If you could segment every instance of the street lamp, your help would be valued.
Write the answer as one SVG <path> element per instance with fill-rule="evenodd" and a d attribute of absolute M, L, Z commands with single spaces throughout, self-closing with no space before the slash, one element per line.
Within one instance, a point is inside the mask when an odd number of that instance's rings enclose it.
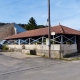
<path fill-rule="evenodd" d="M 51 26 L 50 21 L 50 0 L 48 0 L 48 32 L 49 44 L 49 58 L 51 58 L 51 45 L 50 41 L 51 37 L 51 33 L 50 26 Z"/>

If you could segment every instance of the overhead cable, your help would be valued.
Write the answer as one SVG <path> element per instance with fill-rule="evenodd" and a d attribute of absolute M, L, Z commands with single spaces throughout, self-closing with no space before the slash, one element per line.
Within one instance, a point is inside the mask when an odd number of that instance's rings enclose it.
<path fill-rule="evenodd" d="M 10 5 L 15 4 L 24 0 L 19 0 L 14 2 L 1 6 L 0 7 L 0 8 L 5 7 Z"/>

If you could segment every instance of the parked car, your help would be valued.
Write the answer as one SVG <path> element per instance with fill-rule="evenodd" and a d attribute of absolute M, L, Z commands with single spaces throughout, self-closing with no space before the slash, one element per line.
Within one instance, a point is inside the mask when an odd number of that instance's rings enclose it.
<path fill-rule="evenodd" d="M 0 44 L 0 53 L 2 50 L 3 46 Z"/>

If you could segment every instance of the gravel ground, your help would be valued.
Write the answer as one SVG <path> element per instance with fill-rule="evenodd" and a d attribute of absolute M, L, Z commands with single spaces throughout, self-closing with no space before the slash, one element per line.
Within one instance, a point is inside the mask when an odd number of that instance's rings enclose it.
<path fill-rule="evenodd" d="M 0 59 L 0 80 L 80 80 L 80 61 L 69 61 L 57 60 L 45 58 L 36 57 L 32 58 L 23 58 L 25 59 L 10 57 L 7 55 L 10 54 L 5 52 L 2 54 L 1 52 Z M 20 53 L 15 53 L 13 54 L 18 54 L 22 56 L 22 54 Z M 18 57 L 20 57 L 19 55 Z"/>
<path fill-rule="evenodd" d="M 31 58 L 35 57 L 39 57 L 41 56 L 31 55 L 27 55 L 20 52 L 1 52 L 0 54 L 1 54 L 11 57 L 18 58 L 22 58 L 31 57 Z"/>

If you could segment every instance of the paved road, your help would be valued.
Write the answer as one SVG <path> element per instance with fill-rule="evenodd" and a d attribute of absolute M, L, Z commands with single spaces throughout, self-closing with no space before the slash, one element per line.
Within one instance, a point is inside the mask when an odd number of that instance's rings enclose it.
<path fill-rule="evenodd" d="M 68 62 L 56 60 L 53 60 L 51 59 L 52 60 L 40 58 L 30 58 L 22 59 L 16 58 L 12 58 L 8 56 L 2 55 L 0 55 L 0 80 L 80 80 L 80 61 Z"/>

